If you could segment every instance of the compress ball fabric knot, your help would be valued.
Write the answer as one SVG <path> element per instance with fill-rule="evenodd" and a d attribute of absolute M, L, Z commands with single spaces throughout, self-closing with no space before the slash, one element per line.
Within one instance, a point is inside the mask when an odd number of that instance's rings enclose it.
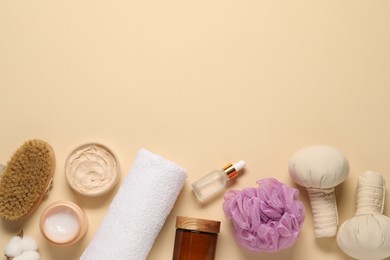
<path fill-rule="evenodd" d="M 241 191 L 233 190 L 226 193 L 224 197 L 224 203 L 223 207 L 226 217 L 232 220 L 234 227 L 234 235 L 237 242 L 240 246 L 248 250 L 256 253 L 261 252 L 275 252 L 289 247 L 295 243 L 299 237 L 302 224 L 304 220 L 304 207 L 301 201 L 298 200 L 299 190 L 291 188 L 273 178 L 262 179 L 256 182 L 260 185 L 256 188 L 246 188 Z"/>

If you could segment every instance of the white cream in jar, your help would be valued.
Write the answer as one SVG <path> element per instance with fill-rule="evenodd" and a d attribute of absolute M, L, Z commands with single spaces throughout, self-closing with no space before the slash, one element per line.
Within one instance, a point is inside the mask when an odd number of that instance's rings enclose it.
<path fill-rule="evenodd" d="M 44 211 L 41 216 L 40 221 L 40 227 L 41 231 L 45 238 L 55 245 L 64 246 L 71 245 L 79 241 L 85 234 L 87 230 L 87 220 L 85 215 L 81 208 L 75 204 L 69 201 L 61 201 L 50 204 Z"/>
<path fill-rule="evenodd" d="M 47 217 L 44 224 L 44 228 L 46 235 L 55 241 L 61 243 L 69 241 L 73 239 L 77 236 L 78 231 L 80 227 L 76 216 L 73 212 L 66 208 L 65 210 L 58 212 Z"/>
<path fill-rule="evenodd" d="M 76 148 L 68 157 L 65 164 L 65 172 L 68 183 L 75 191 L 83 195 L 94 196 L 100 195 L 112 189 L 119 180 L 119 165 L 116 157 L 110 149 L 103 145 L 95 143 L 89 143 Z"/>

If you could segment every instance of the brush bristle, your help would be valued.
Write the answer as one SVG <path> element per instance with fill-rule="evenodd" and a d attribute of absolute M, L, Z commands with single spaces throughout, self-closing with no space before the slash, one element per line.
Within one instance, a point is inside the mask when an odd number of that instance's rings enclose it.
<path fill-rule="evenodd" d="M 54 153 L 50 145 L 43 141 L 38 139 L 25 142 L 13 155 L 7 165 L 0 180 L 0 216 L 8 220 L 18 220 L 32 212 L 42 199 L 54 172 L 55 162 Z"/>

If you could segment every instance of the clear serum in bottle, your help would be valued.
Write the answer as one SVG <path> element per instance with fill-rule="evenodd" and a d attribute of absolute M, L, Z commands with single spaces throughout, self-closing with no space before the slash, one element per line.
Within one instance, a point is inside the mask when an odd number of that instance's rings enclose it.
<path fill-rule="evenodd" d="M 192 188 L 197 197 L 200 201 L 204 201 L 222 189 L 225 185 L 227 181 L 232 179 L 238 176 L 238 172 L 242 170 L 246 164 L 244 160 L 240 160 L 240 161 L 234 164 L 229 164 L 225 166 L 222 170 L 216 170 L 211 172 L 197 181 L 192 184 Z"/>

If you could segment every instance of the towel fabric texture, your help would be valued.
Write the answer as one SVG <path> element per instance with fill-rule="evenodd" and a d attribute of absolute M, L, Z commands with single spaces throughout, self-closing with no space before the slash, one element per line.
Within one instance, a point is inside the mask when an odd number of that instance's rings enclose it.
<path fill-rule="evenodd" d="M 157 236 L 165 222 L 168 215 L 171 211 L 187 177 L 186 171 L 178 165 L 142 148 L 138 153 L 135 161 L 132 167 L 122 183 L 94 237 L 80 258 L 82 260 L 94 260 L 98 259 L 113 260 L 141 260 L 146 258 Z"/>

